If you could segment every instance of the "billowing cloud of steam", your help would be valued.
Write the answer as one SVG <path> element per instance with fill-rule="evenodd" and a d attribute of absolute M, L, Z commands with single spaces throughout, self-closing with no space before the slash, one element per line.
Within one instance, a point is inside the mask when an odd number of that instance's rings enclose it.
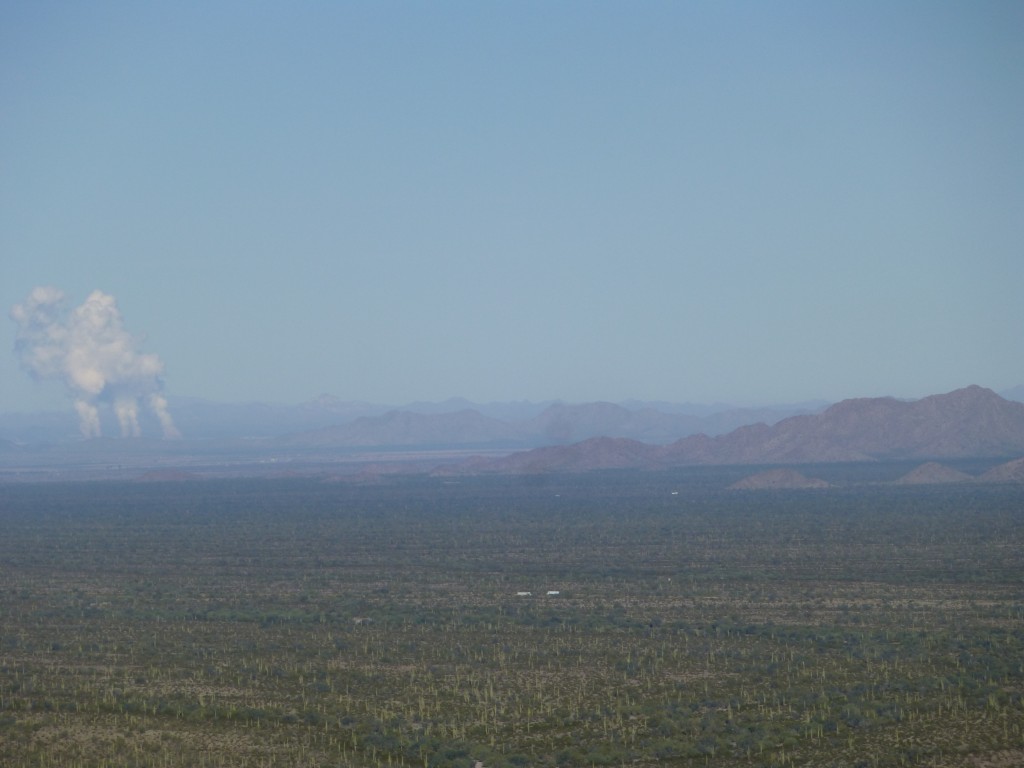
<path fill-rule="evenodd" d="M 69 312 L 64 292 L 52 287 L 36 287 L 24 302 L 13 307 L 10 314 L 19 327 L 15 348 L 24 367 L 37 379 L 56 379 L 64 383 L 73 399 L 83 435 L 93 437 L 101 435 L 100 406 L 109 404 L 118 419 L 123 436 L 138 436 L 141 432 L 138 419 L 140 401 L 159 419 L 165 437 L 179 437 L 178 432 L 169 413 L 166 399 L 161 395 L 163 364 L 158 356 L 140 352 L 140 341 L 126 331 L 114 297 L 97 290 L 90 294 L 84 303 Z"/>

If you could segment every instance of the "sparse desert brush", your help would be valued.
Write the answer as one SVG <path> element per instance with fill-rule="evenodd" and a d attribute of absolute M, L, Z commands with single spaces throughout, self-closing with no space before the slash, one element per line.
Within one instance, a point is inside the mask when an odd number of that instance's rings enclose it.
<path fill-rule="evenodd" d="M 454 487 L 431 481 L 369 488 L 296 481 L 11 486 L 0 511 L 0 563 L 0 765 L 260 766 L 277 765 L 425 766 L 720 765 L 956 765 L 1019 754 L 1022 748 L 1024 655 L 1024 509 L 1019 488 L 878 488 L 737 495 L 665 475 L 659 482 L 680 494 L 658 493 L 659 475 L 551 479 L 546 485 L 481 480 Z"/>

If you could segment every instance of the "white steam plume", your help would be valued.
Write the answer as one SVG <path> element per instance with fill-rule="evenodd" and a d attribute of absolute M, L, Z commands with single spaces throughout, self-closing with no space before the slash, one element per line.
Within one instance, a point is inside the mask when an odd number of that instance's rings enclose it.
<path fill-rule="evenodd" d="M 138 404 L 135 399 L 122 396 L 119 395 L 114 403 L 114 410 L 117 416 L 122 435 L 136 437 L 140 435 L 141 431 L 138 421 Z"/>
<path fill-rule="evenodd" d="M 155 392 L 149 395 L 149 404 L 151 409 L 159 421 L 165 435 L 169 437 L 179 437 L 180 435 L 174 424 L 168 409 L 168 405 L 167 400 L 160 394 Z"/>
<path fill-rule="evenodd" d="M 163 364 L 158 355 L 141 353 L 140 341 L 124 330 L 122 317 L 113 296 L 94 290 L 81 305 L 68 313 L 64 293 L 54 287 L 36 287 L 23 303 L 13 307 L 10 314 L 19 327 L 15 347 L 23 366 L 35 379 L 57 379 L 64 383 L 73 399 L 82 433 L 86 438 L 101 435 L 99 404 L 112 406 L 123 436 L 138 436 L 141 432 L 138 419 L 140 399 L 146 403 L 160 422 L 165 437 L 180 437 L 168 410 L 166 399 L 161 395 Z"/>
<path fill-rule="evenodd" d="M 101 428 L 98 408 L 88 401 L 81 399 L 77 399 L 74 404 L 75 409 L 79 417 L 80 430 L 86 438 L 101 436 Z"/>

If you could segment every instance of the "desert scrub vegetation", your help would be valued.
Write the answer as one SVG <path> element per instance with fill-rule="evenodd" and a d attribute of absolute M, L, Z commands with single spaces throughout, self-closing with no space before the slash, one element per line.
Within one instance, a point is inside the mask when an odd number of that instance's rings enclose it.
<path fill-rule="evenodd" d="M 15 766 L 448 766 L 867 766 L 1014 764 L 1024 757 L 1024 494 L 1019 487 L 915 488 L 862 487 L 821 491 L 727 492 L 721 469 L 660 474 L 611 473 L 548 479 L 416 479 L 371 487 L 292 480 L 5 485 L 0 492 L 0 764 Z"/>

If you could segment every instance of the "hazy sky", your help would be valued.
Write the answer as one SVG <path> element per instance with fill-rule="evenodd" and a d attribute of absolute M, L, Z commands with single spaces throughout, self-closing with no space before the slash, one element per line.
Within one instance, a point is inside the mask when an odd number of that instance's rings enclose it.
<path fill-rule="evenodd" d="M 1024 381 L 1024 2 L 478 2 L 0 2 L 0 283 L 5 351 L 0 356 L 0 411 L 69 406 L 59 382 L 35 383 L 12 351 L 17 327 L 6 313 L 39 285 L 60 287 L 77 306 L 96 288 L 116 298 L 127 331 L 163 363 L 165 395 L 300 403 L 321 393 L 385 403 L 444 398 L 772 402 L 884 395 L 915 397 L 975 383 L 1001 390 Z"/>

